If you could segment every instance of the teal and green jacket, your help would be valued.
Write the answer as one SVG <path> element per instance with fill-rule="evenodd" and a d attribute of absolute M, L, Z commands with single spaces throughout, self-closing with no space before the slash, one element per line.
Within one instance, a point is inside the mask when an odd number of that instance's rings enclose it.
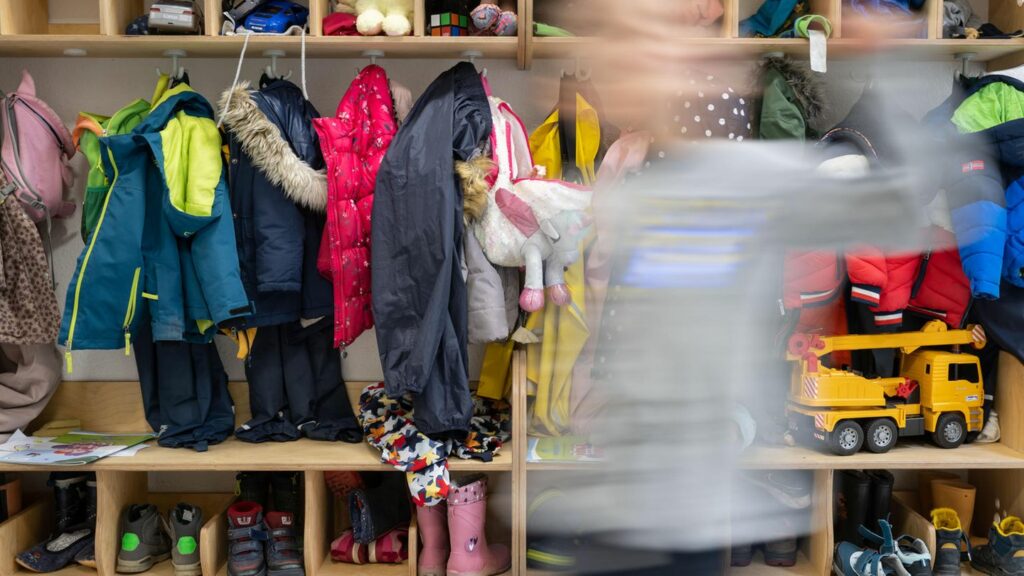
<path fill-rule="evenodd" d="M 148 306 L 155 340 L 203 342 L 212 339 L 214 325 L 250 314 L 251 307 L 241 281 L 219 132 L 213 120 L 213 110 L 209 102 L 185 84 L 159 90 L 148 116 L 129 133 L 99 138 L 103 169 L 110 186 L 68 289 L 60 338 L 69 359 L 75 349 L 116 349 L 123 346 L 128 353 L 143 303 Z"/>

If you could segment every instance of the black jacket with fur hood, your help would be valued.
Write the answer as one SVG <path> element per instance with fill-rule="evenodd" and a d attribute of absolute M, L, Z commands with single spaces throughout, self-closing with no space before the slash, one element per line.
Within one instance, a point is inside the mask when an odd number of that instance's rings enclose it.
<path fill-rule="evenodd" d="M 255 304 L 255 313 L 234 327 L 257 327 L 333 315 L 333 301 L 330 283 L 317 272 L 316 261 L 325 224 L 327 189 L 323 160 L 312 120 L 320 115 L 295 84 L 281 79 L 262 83 L 259 91 L 250 90 L 247 83 L 242 83 L 222 96 L 221 106 L 230 154 L 230 195 L 243 283 L 250 298 Z"/>

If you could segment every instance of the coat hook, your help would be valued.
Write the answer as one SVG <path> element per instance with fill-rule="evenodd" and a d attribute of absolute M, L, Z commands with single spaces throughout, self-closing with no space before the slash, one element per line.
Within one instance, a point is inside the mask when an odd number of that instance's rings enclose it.
<path fill-rule="evenodd" d="M 972 52 L 962 52 L 954 54 L 954 59 L 960 60 L 961 64 L 961 76 L 966 77 L 967 73 L 968 63 L 976 57 L 978 53 Z"/>
<path fill-rule="evenodd" d="M 377 65 L 377 58 L 382 58 L 385 56 L 385 52 L 381 50 L 366 50 L 362 52 L 362 57 L 370 59 L 370 65 Z"/>
<path fill-rule="evenodd" d="M 477 58 L 483 57 L 483 52 L 476 50 L 469 50 L 461 52 L 461 56 L 475 66 L 475 62 Z M 483 77 L 487 77 L 487 69 L 484 67 L 481 73 Z"/>
<path fill-rule="evenodd" d="M 183 58 L 187 57 L 187 51 L 180 49 L 170 49 L 163 52 L 164 57 L 170 57 L 172 61 L 171 71 L 168 75 L 170 78 L 178 80 L 182 79 L 185 71 L 183 66 L 179 68 L 179 58 Z M 158 66 L 156 72 L 158 77 L 164 75 Z"/>
<path fill-rule="evenodd" d="M 265 70 L 267 76 L 272 79 L 287 79 L 292 75 L 292 71 L 290 70 L 283 76 L 279 74 L 277 66 L 278 58 L 286 57 L 286 52 L 282 50 L 278 50 L 267 50 L 263 52 L 263 56 L 271 58 L 271 64 L 266 67 Z"/>

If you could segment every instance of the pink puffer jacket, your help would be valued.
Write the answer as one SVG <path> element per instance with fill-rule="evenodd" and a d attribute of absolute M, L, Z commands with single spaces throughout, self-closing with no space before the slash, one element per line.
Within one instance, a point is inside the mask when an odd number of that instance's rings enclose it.
<path fill-rule="evenodd" d="M 314 123 L 328 170 L 327 226 L 318 257 L 318 270 L 333 283 L 335 311 L 334 343 L 336 347 L 349 345 L 363 332 L 373 326 L 370 287 L 370 231 L 373 196 L 378 169 L 397 129 L 389 83 L 385 71 L 379 66 L 369 65 L 359 73 L 340 102 L 335 117 L 314 119 Z"/>

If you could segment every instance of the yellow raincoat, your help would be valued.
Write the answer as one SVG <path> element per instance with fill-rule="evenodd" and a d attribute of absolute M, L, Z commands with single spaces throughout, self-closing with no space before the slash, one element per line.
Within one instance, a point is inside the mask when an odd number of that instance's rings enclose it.
<path fill-rule="evenodd" d="M 534 398 L 529 427 L 530 435 L 560 436 L 570 432 L 570 397 L 573 367 L 590 333 L 586 322 L 584 261 L 583 256 L 566 271 L 565 278 L 572 300 L 568 306 L 557 306 L 549 301 L 543 310 L 531 314 L 525 328 L 539 336 L 541 343 L 527 345 L 527 376 L 530 395 Z M 602 140 L 598 112 L 577 92 L 576 145 L 576 161 L 585 185 L 591 185 L 596 179 L 595 161 Z M 544 166 L 547 178 L 561 179 L 563 171 L 559 127 L 559 113 L 557 108 L 530 137 L 530 145 L 535 165 Z M 478 394 L 487 397 L 497 397 L 507 392 L 512 343 L 504 344 L 490 344 L 485 354 Z M 584 254 L 594 238 L 592 234 L 581 241 L 580 254 Z"/>

